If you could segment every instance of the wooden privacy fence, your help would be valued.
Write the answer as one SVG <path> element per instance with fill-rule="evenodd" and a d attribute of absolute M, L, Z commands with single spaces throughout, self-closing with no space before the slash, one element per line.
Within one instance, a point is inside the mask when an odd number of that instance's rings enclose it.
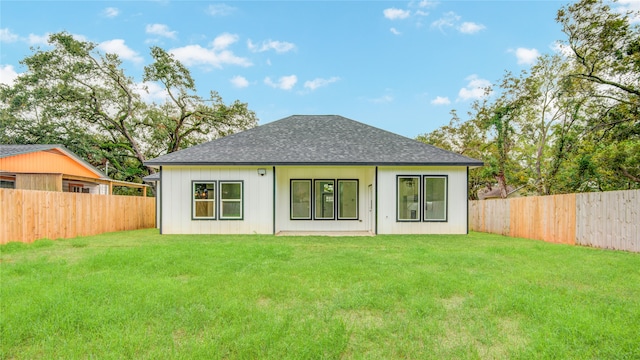
<path fill-rule="evenodd" d="M 474 231 L 494 233 L 510 236 L 541 240 L 549 242 L 640 252 L 640 190 L 629 190 L 598 193 L 590 193 L 527 197 L 497 200 L 481 200 L 469 202 L 469 213 L 470 229 Z"/>
<path fill-rule="evenodd" d="M 42 238 L 54 239 L 93 235 L 109 232 L 155 227 L 155 198 L 135 196 L 119 196 L 26 190 L 0 189 L 0 245 L 10 241 L 29 242 Z"/>

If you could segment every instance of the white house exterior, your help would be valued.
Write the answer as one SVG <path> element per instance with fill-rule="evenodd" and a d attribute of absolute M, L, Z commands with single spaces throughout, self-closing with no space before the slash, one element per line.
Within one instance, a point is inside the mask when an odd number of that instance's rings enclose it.
<path fill-rule="evenodd" d="M 482 162 L 447 151 L 339 116 L 298 116 L 290 117 L 148 161 L 147 165 L 159 167 L 160 173 L 158 188 L 159 227 L 162 234 L 254 234 L 319 233 L 335 232 L 361 234 L 463 234 L 468 232 L 467 184 L 469 167 L 481 166 Z"/>

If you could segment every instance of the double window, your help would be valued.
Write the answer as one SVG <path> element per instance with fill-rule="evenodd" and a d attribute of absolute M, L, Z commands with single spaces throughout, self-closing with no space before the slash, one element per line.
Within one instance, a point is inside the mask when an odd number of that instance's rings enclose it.
<path fill-rule="evenodd" d="M 225 220 L 239 220 L 243 219 L 243 181 L 224 181 L 192 181 L 192 219 L 214 220 L 216 219 Z"/>
<path fill-rule="evenodd" d="M 397 177 L 397 221 L 418 222 L 422 221 L 429 222 L 434 221 L 447 222 L 447 176 L 443 175 L 434 176 L 430 175 L 401 175 Z"/>
<path fill-rule="evenodd" d="M 332 220 L 336 219 L 336 212 L 338 220 L 358 220 L 358 180 L 342 179 L 335 180 L 333 179 L 292 179 L 290 188 L 291 192 L 290 217 L 293 220 Z"/>

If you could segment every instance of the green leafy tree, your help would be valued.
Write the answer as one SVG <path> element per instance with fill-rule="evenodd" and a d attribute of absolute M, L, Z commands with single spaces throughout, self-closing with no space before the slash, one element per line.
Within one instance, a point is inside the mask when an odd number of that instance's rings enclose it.
<path fill-rule="evenodd" d="M 185 67 L 170 54 L 158 47 L 151 47 L 151 54 L 154 60 L 152 64 L 145 67 L 144 81 L 160 82 L 166 91 L 168 101 L 151 107 L 145 114 L 146 136 L 145 140 L 150 146 L 150 152 L 156 155 L 173 152 L 184 148 L 256 126 L 257 120 L 255 113 L 249 109 L 246 103 L 236 101 L 227 106 L 217 92 L 211 91 L 208 99 L 204 99 L 197 95 L 194 81 L 188 69 Z"/>
<path fill-rule="evenodd" d="M 443 126 L 430 133 L 419 135 L 416 140 L 447 150 L 476 159 L 482 159 L 486 158 L 491 144 L 487 143 L 486 133 L 475 120 L 461 121 L 455 110 L 451 111 L 451 119 L 448 125 Z M 477 200 L 480 190 L 486 187 L 491 188 L 494 179 L 491 173 L 484 167 L 473 169 L 469 172 L 468 195 L 469 200 Z"/>
<path fill-rule="evenodd" d="M 639 118 L 640 94 L 640 31 L 637 24 L 634 20 L 640 13 L 631 11 L 623 12 L 611 8 L 616 4 L 599 0 L 583 0 L 564 7 L 558 11 L 557 21 L 562 25 L 563 31 L 567 36 L 566 44 L 572 53 L 572 59 L 576 65 L 569 77 L 592 85 L 588 94 L 590 98 L 590 116 L 585 119 L 586 123 L 584 140 L 593 143 L 585 146 L 584 158 L 594 162 L 595 169 L 591 182 L 597 184 L 597 189 L 640 188 L 640 164 L 629 150 L 636 149 L 640 140 L 640 122 Z"/>
<path fill-rule="evenodd" d="M 206 100 L 196 95 L 195 83 L 186 67 L 159 47 L 151 48 L 153 63 L 145 68 L 144 81 L 160 83 L 166 90 L 168 102 L 157 104 L 147 104 L 142 99 L 139 85 L 122 70 L 120 58 L 115 54 L 101 53 L 93 43 L 75 39 L 70 34 L 62 32 L 50 36 L 49 41 L 53 48 L 45 50 L 37 49 L 20 63 L 27 66 L 27 71 L 18 76 L 13 86 L 0 85 L 2 141 L 6 143 L 62 143 L 94 165 L 104 168 L 108 162 L 111 166 L 110 176 L 116 179 L 140 182 L 142 176 L 154 172 L 153 168 L 143 166 L 143 162 L 148 158 L 171 152 L 205 141 L 255 126 L 257 122 L 255 114 L 247 108 L 247 104 L 237 101 L 227 106 L 215 91 Z"/>

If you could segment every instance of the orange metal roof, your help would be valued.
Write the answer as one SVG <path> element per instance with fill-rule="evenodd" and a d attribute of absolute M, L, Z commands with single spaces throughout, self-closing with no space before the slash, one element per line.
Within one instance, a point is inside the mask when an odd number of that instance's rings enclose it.
<path fill-rule="evenodd" d="M 102 177 L 92 169 L 61 151 L 57 149 L 50 149 L 26 153 L 0 158 L 0 171 L 23 173 L 58 173 L 98 179 Z"/>

